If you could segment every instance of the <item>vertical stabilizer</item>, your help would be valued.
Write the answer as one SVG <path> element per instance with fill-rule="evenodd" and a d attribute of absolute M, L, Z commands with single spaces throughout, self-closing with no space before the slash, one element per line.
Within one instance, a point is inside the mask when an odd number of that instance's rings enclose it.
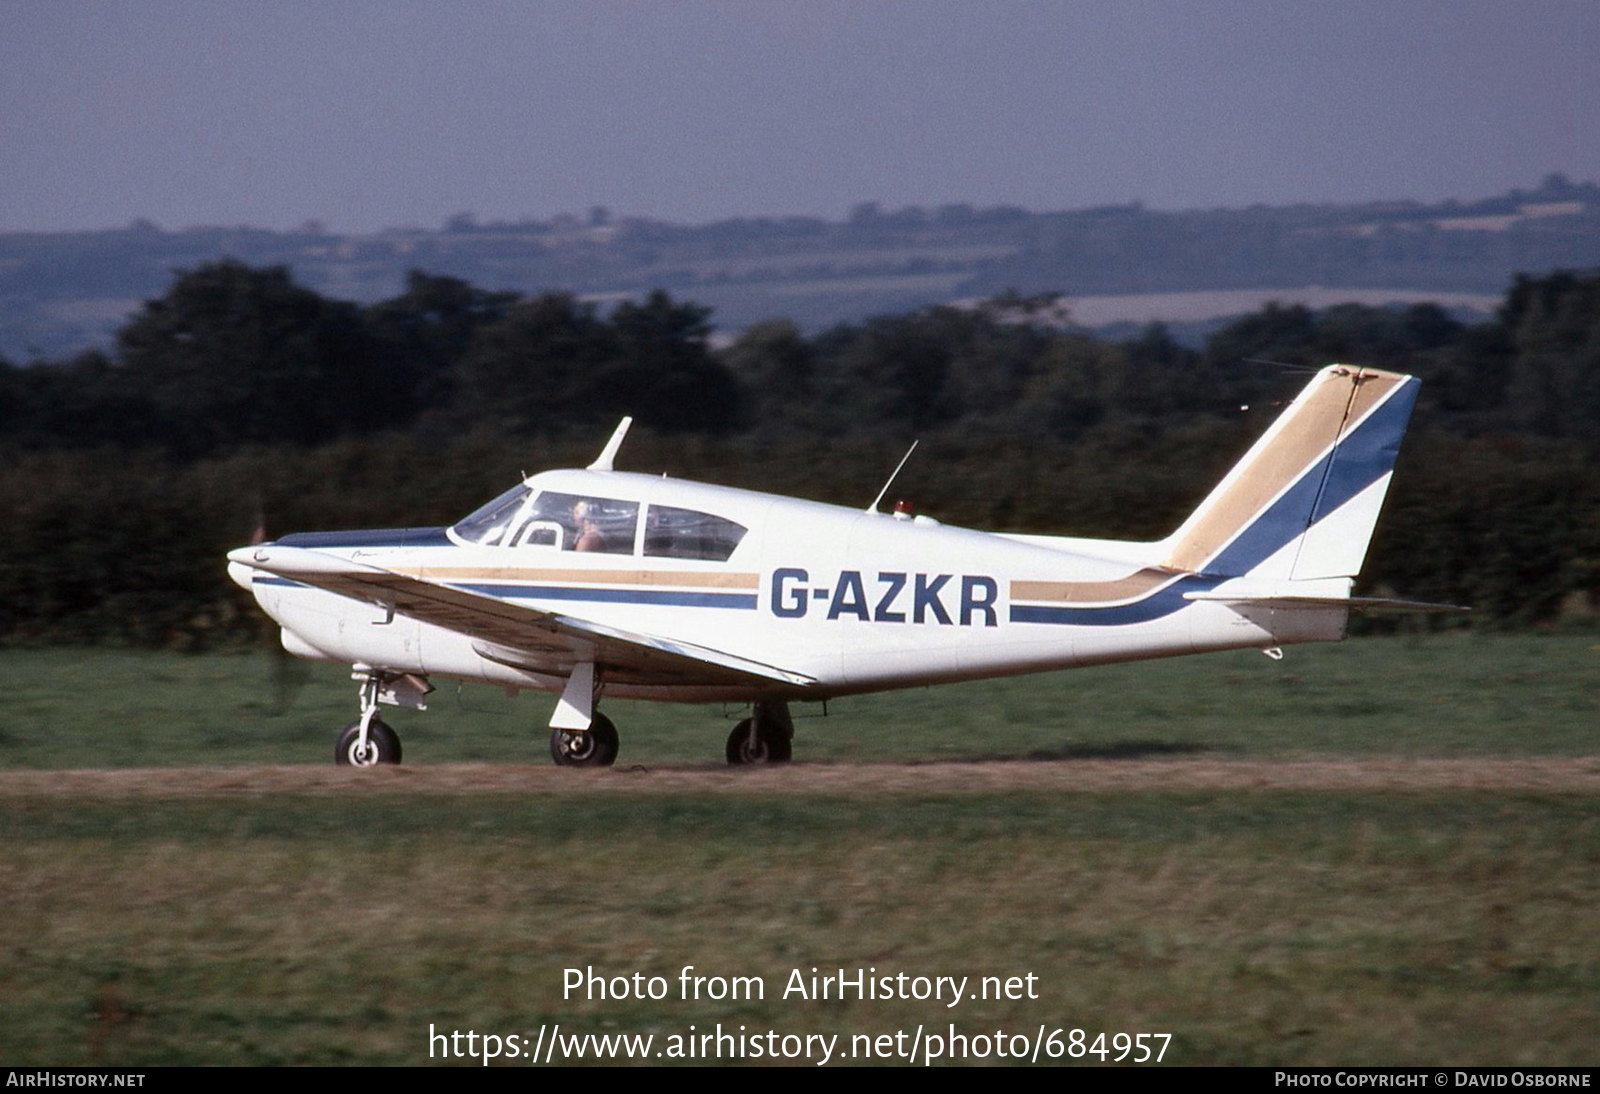
<path fill-rule="evenodd" d="M 1321 371 L 1179 529 L 1163 543 L 1163 565 L 1181 571 L 1284 581 L 1356 576 L 1362 565 L 1420 383 L 1408 375 L 1336 364 Z"/>

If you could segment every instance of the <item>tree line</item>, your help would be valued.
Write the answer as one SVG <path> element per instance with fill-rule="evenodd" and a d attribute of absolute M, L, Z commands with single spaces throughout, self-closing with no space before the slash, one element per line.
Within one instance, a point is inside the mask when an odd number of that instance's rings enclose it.
<path fill-rule="evenodd" d="M 483 290 L 459 279 L 412 272 L 401 295 L 367 306 L 329 299 L 295 283 L 287 269 L 221 261 L 184 272 L 122 325 L 111 347 L 22 368 L 0 360 L 0 641 L 109 641 L 188 646 L 235 640 L 257 623 L 222 575 L 221 552 L 256 535 L 311 528 L 449 523 L 528 471 L 587 463 L 621 414 L 637 419 L 622 465 L 864 506 L 913 437 L 924 442 L 897 486 L 947 523 L 1144 539 L 1168 532 L 1304 381 L 1292 370 L 1341 361 L 1415 372 L 1425 385 L 1363 585 L 1368 589 L 1474 605 L 1477 625 L 1543 625 L 1587 617 L 1600 593 L 1600 471 L 1600 271 L 1517 278 L 1492 322 L 1467 326 L 1431 304 L 1402 308 L 1269 306 L 1219 329 L 1200 349 L 1177 344 L 1160 325 L 1120 342 L 1061 325 L 1054 298 L 1005 293 L 973 308 L 940 307 L 847 324 L 810 336 L 783 319 L 754 324 L 729 342 L 716 341 L 707 309 L 659 291 L 607 306 L 559 292 L 531 296 Z"/>

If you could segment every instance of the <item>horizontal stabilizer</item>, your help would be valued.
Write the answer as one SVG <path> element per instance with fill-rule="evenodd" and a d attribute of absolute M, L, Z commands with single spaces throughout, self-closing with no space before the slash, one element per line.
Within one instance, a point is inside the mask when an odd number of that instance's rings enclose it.
<path fill-rule="evenodd" d="M 1267 594 L 1199 592 L 1185 593 L 1186 600 L 1207 601 L 1282 609 L 1316 609 L 1339 608 L 1367 612 L 1422 612 L 1437 613 L 1470 611 L 1464 606 L 1390 598 Z"/>
<path fill-rule="evenodd" d="M 1352 598 L 1350 605 L 1355 610 L 1366 612 L 1462 613 L 1471 611 L 1469 606 L 1431 602 L 1427 602 L 1390 598 L 1364 597 L 1366 598 Z"/>

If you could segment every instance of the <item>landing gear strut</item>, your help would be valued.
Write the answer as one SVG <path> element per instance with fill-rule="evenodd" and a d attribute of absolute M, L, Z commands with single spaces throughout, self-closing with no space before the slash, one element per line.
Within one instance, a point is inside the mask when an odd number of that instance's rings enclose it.
<path fill-rule="evenodd" d="M 786 701 L 754 703 L 752 717 L 739 721 L 728 738 L 726 753 L 728 764 L 735 765 L 786 763 L 791 760 L 794 729 Z"/>
<path fill-rule="evenodd" d="M 600 692 L 599 674 L 593 661 L 581 661 L 575 664 L 550 721 L 550 748 L 553 760 L 561 766 L 605 767 L 615 763 L 619 748 L 619 738 L 614 723 L 594 709 Z"/>
<path fill-rule="evenodd" d="M 356 665 L 351 676 L 360 683 L 360 718 L 343 729 L 336 743 L 334 757 L 336 765 L 366 767 L 401 763 L 402 749 L 397 734 L 376 715 L 379 702 L 426 709 L 425 697 L 433 688 L 424 678 L 413 674 L 390 674 L 362 665 Z"/>

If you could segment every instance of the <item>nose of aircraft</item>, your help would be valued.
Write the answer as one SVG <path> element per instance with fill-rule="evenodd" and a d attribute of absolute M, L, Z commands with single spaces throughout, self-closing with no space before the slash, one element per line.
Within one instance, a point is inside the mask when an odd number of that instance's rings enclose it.
<path fill-rule="evenodd" d="M 228 553 L 228 565 L 227 570 L 230 580 L 247 592 L 252 590 L 252 579 L 255 569 L 247 564 L 255 548 L 248 546 L 234 549 Z"/>

